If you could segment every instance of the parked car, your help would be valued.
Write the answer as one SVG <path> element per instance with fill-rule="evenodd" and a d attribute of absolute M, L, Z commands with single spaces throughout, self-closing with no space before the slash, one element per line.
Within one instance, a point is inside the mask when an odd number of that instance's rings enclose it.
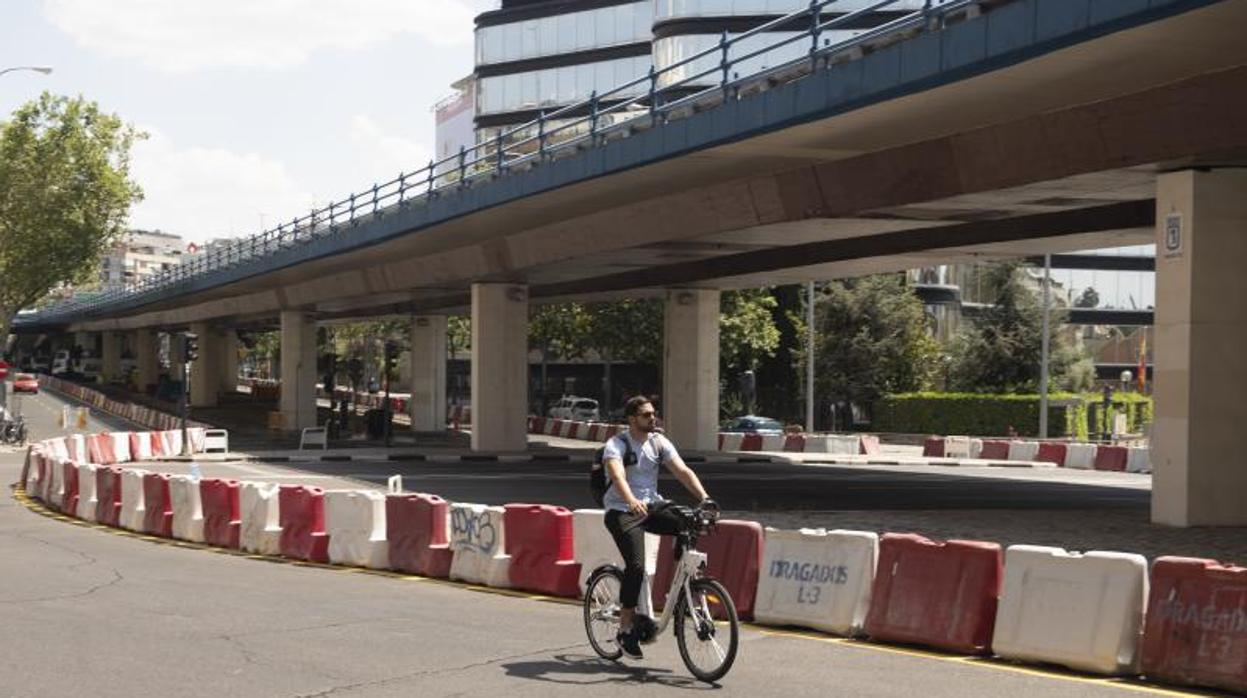
<path fill-rule="evenodd" d="M 103 370 L 102 359 L 87 356 L 76 362 L 76 372 L 82 375 L 87 382 L 98 382 L 101 376 Z"/>
<path fill-rule="evenodd" d="M 37 394 L 39 391 L 39 384 L 35 376 L 29 373 L 19 373 L 14 376 L 13 385 L 13 389 L 14 393 L 30 393 Z"/>
<path fill-rule="evenodd" d="M 598 421 L 600 417 L 599 403 L 594 399 L 572 396 L 564 396 L 548 410 L 548 415 L 553 418 L 580 421 Z"/>
<path fill-rule="evenodd" d="M 736 433 L 781 434 L 784 430 L 783 424 L 772 418 L 754 415 L 745 415 L 732 420 L 728 424 L 721 428 L 722 432 Z"/>

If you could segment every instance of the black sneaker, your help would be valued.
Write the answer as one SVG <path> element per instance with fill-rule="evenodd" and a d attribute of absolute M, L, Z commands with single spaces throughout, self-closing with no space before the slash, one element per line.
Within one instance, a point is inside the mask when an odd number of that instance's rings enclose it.
<path fill-rule="evenodd" d="M 643 659 L 643 653 L 640 647 L 636 633 L 632 631 L 618 633 L 617 638 L 617 644 L 625 655 L 632 659 L 638 660 Z"/>

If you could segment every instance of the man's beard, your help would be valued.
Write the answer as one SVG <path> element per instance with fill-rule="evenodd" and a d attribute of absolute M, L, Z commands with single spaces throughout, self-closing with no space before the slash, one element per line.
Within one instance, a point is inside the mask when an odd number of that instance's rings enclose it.
<path fill-rule="evenodd" d="M 649 420 L 643 423 L 638 423 L 638 429 L 646 433 L 652 433 L 656 430 L 657 426 L 656 420 Z"/>

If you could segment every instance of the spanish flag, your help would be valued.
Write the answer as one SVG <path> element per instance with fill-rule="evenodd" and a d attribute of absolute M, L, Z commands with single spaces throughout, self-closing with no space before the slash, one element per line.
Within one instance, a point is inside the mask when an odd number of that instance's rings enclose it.
<path fill-rule="evenodd" d="M 1146 329 L 1142 329 L 1140 333 L 1141 340 L 1139 349 L 1136 378 L 1138 392 L 1142 393 L 1145 392 L 1147 382 L 1146 337 Z"/>

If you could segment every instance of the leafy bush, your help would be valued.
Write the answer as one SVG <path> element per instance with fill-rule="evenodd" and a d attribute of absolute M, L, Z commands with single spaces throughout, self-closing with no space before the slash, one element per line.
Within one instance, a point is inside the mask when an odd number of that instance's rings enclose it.
<path fill-rule="evenodd" d="M 1038 430 L 1040 400 L 1038 395 L 992 395 L 965 393 L 940 393 L 925 392 L 891 395 L 875 402 L 872 429 L 882 432 L 1000 436 L 1008 434 L 1011 426 L 1022 437 L 1035 437 Z M 1100 433 L 1100 397 L 1095 394 L 1054 393 L 1049 396 L 1048 438 L 1071 437 L 1084 441 L 1091 435 Z M 1127 411 L 1129 431 L 1138 432 L 1152 420 L 1152 402 L 1150 397 L 1134 394 L 1114 395 L 1114 406 Z"/>

